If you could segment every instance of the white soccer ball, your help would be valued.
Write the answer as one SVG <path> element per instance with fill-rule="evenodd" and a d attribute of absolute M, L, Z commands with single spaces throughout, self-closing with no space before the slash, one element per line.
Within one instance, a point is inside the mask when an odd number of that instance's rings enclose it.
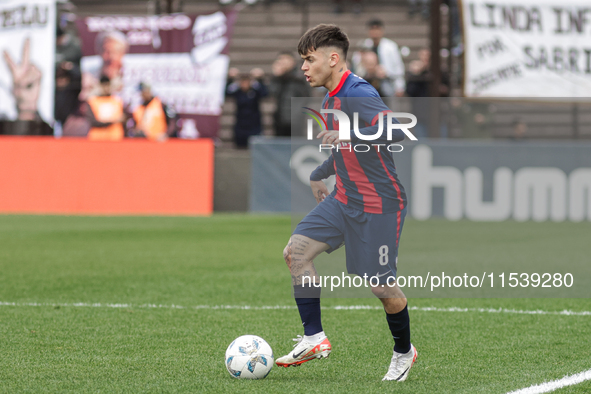
<path fill-rule="evenodd" d="M 225 362 L 227 370 L 234 378 L 245 379 L 262 379 L 266 377 L 270 371 L 274 363 L 274 357 L 273 352 L 269 344 L 263 338 L 253 335 L 244 335 L 235 339 L 228 347 L 225 354 Z"/>

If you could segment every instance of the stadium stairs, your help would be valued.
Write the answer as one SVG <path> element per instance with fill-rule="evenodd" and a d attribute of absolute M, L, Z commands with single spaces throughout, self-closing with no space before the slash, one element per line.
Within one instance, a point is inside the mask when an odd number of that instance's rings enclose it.
<path fill-rule="evenodd" d="M 321 23 L 334 23 L 345 28 L 350 38 L 353 51 L 358 42 L 366 37 L 367 31 L 365 24 L 369 19 L 378 17 L 385 22 L 386 37 L 393 39 L 401 46 L 409 46 L 411 55 L 405 58 L 406 62 L 416 59 L 418 49 L 428 46 L 428 24 L 419 17 L 412 19 L 408 18 L 408 6 L 403 2 L 365 2 L 362 11 L 358 14 L 351 13 L 350 4 L 345 3 L 345 12 L 338 14 L 334 13 L 334 3 L 327 1 L 315 1 L 306 8 L 301 5 L 293 5 L 289 3 L 256 4 L 241 11 L 236 23 L 230 49 L 231 67 L 236 67 L 245 72 L 255 67 L 260 67 L 270 76 L 271 66 L 280 51 L 291 50 L 296 54 L 296 47 L 300 37 L 306 29 Z M 232 133 L 234 103 L 230 100 L 226 100 L 221 125 L 220 136 L 223 141 L 231 141 Z M 269 98 L 263 102 L 263 134 L 272 136 L 272 114 L 275 108 L 273 100 Z"/>

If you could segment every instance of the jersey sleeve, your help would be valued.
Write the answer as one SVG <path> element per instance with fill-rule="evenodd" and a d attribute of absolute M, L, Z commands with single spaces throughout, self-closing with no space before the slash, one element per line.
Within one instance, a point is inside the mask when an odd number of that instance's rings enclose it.
<path fill-rule="evenodd" d="M 311 181 L 319 181 L 327 178 L 336 173 L 334 166 L 334 158 L 332 154 L 328 159 L 319 166 L 311 173 L 310 178 Z"/>

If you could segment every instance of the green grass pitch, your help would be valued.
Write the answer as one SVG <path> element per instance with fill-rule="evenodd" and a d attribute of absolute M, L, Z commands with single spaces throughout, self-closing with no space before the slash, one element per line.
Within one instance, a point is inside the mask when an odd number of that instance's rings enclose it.
<path fill-rule="evenodd" d="M 591 315 L 535 315 L 500 313 L 411 310 L 412 339 L 420 355 L 406 383 L 381 382 L 391 356 L 392 340 L 380 308 L 365 310 L 336 310 L 336 305 L 379 305 L 379 301 L 370 299 L 323 299 L 323 325 L 334 347 L 330 359 L 308 362 L 298 368 L 274 368 L 266 379 L 258 381 L 234 380 L 223 365 L 225 349 L 234 338 L 244 334 L 256 334 L 268 340 L 277 357 L 292 349 L 291 337 L 303 333 L 290 291 L 290 278 L 281 255 L 291 230 L 289 216 L 215 215 L 209 218 L 131 217 L 0 216 L 0 392 L 137 393 L 141 392 L 310 393 L 505 393 L 591 369 Z M 404 229 L 400 253 L 406 264 L 435 255 L 474 258 L 476 248 L 493 249 L 499 238 L 478 236 L 490 231 L 517 237 L 522 251 L 536 250 L 558 260 L 579 259 L 591 255 L 590 223 L 484 223 L 408 220 Z M 500 308 L 553 311 L 590 311 L 590 299 L 430 299 L 409 299 L 410 307 Z M 221 305 L 265 306 L 284 305 L 292 309 L 211 309 Z M 555 391 L 559 393 L 591 393 L 591 381 Z M 555 249 L 549 241 L 550 237 L 558 245 L 571 246 Z"/>

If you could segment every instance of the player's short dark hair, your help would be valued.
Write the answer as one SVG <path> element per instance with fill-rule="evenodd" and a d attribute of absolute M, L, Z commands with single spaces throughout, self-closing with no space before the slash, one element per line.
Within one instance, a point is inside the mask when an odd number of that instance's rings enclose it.
<path fill-rule="evenodd" d="M 370 28 L 375 28 L 375 27 L 379 28 L 383 28 L 384 26 L 384 24 L 382 20 L 375 18 L 370 20 L 367 23 L 367 27 Z"/>
<path fill-rule="evenodd" d="M 308 30 L 300 39 L 298 46 L 298 53 L 301 55 L 305 55 L 309 52 L 325 47 L 335 47 L 343 52 L 343 60 L 346 58 L 349 46 L 349 40 L 345 32 L 335 25 L 331 24 L 321 24 Z"/>

